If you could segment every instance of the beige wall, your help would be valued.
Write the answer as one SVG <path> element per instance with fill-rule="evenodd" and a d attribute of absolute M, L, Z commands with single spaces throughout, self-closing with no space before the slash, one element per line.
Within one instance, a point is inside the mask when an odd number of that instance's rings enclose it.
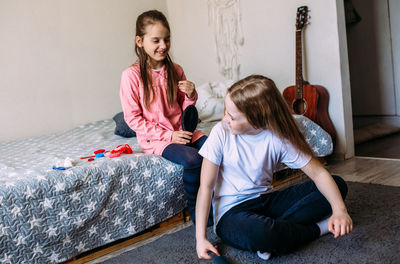
<path fill-rule="evenodd" d="M 352 85 L 351 90 L 353 106 L 353 113 L 355 116 L 378 115 L 397 115 L 396 106 L 399 102 L 396 102 L 395 79 L 399 74 L 394 74 L 394 69 L 399 73 L 399 69 L 394 68 L 393 61 L 399 63 L 398 46 L 399 33 L 398 14 L 400 5 L 399 1 L 379 0 L 353 0 L 352 3 L 363 20 L 348 29 L 347 36 L 349 51 L 349 58 L 351 82 Z"/>
<path fill-rule="evenodd" d="M 154 8 L 166 12 L 166 2 L 158 0 L 120 0 L 116 1 L 100 0 L 14 0 L 16 1 L 0 0 L 0 124 L 0 141 L 27 137 L 65 130 L 87 122 L 110 118 L 121 109 L 119 98 L 119 83 L 122 70 L 134 61 L 133 41 L 136 17 L 143 11 Z"/>
<path fill-rule="evenodd" d="M 311 11 L 310 23 L 304 30 L 304 78 L 315 84 L 321 85 L 328 89 L 330 96 L 329 114 L 338 133 L 338 142 L 335 150 L 339 156 L 352 157 L 354 153 L 351 111 L 350 90 L 347 55 L 347 48 L 344 21 L 343 0 L 310 0 L 306 1 L 292 0 L 246 0 L 240 1 L 242 22 L 244 37 L 244 45 L 239 48 L 239 59 L 241 66 L 241 78 L 254 73 L 266 75 L 272 78 L 281 90 L 295 83 L 295 21 L 297 8 L 302 5 L 307 5 Z M 215 43 L 212 29 L 208 23 L 208 10 L 207 1 L 187 0 L 168 0 L 167 4 L 168 12 L 173 33 L 172 53 L 176 62 L 182 65 L 188 78 L 199 84 L 209 81 L 220 81 L 225 79 L 218 71 Z"/>
<path fill-rule="evenodd" d="M 225 79 L 218 71 L 212 28 L 208 24 L 208 9 L 206 0 L 146 0 L 138 1 L 120 0 L 116 1 L 98 0 L 39 0 L 35 1 L 21 0 L 12 1 L 0 0 L 0 70 L 1 74 L 0 85 L 0 141 L 32 136 L 68 129 L 83 123 L 112 117 L 117 112 L 121 110 L 118 92 L 121 71 L 134 60 L 133 48 L 134 23 L 138 14 L 145 10 L 155 8 L 165 12 L 170 21 L 172 34 L 172 58 L 183 67 L 188 78 L 198 85 L 208 81 L 220 81 Z M 350 96 L 346 94 L 349 90 L 346 41 L 343 37 L 343 4 L 341 0 L 310 0 L 306 1 L 292 0 L 240 0 L 244 41 L 244 45 L 239 48 L 239 61 L 241 65 L 241 77 L 254 73 L 267 75 L 275 80 L 281 90 L 294 83 L 294 33 L 297 6 L 308 5 L 311 11 L 311 22 L 305 30 L 305 70 L 304 77 L 314 84 L 324 85 L 331 94 L 329 113 L 340 137 L 335 151 L 348 157 L 353 155 Z M 350 113 L 350 123 L 345 119 Z"/>

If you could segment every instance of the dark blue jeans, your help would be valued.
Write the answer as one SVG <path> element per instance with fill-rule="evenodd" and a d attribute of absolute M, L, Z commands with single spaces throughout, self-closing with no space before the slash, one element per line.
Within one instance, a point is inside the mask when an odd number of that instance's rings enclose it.
<path fill-rule="evenodd" d="M 217 225 L 216 231 L 218 235 L 225 243 L 237 248 L 245 250 L 267 252 L 279 255 L 286 253 L 319 237 L 321 232 L 316 223 L 327 217 L 332 213 L 330 204 L 326 199 L 318 190 L 315 184 L 311 180 L 307 182 L 290 187 L 283 190 L 261 195 L 260 197 L 244 202 L 232 208 L 222 216 Z M 337 176 L 333 176 L 344 200 L 347 193 L 347 186 L 344 180 Z"/>
<path fill-rule="evenodd" d="M 183 182 L 186 195 L 189 212 L 191 216 L 193 221 L 195 221 L 195 207 L 197 196 L 198 191 L 200 184 L 200 176 L 202 161 L 203 157 L 198 154 L 198 150 L 202 147 L 208 136 L 203 136 L 196 141 L 185 145 L 179 144 L 171 144 L 167 146 L 164 150 L 162 154 L 163 157 L 173 162 L 181 165 L 184 167 L 183 178 Z M 209 221 L 212 220 L 212 216 L 210 216 Z"/>

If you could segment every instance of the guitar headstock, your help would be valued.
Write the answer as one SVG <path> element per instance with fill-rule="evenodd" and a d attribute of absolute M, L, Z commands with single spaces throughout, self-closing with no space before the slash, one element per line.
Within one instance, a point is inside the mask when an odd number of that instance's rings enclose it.
<path fill-rule="evenodd" d="M 308 22 L 308 7 L 306 6 L 301 6 L 297 8 L 296 25 L 296 29 L 301 31 Z"/>

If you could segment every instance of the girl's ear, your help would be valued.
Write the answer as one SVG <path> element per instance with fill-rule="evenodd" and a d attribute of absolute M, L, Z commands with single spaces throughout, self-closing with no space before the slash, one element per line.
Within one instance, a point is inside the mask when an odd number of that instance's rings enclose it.
<path fill-rule="evenodd" d="M 142 47 L 142 44 L 143 38 L 139 36 L 136 36 L 135 40 L 136 44 L 138 47 Z"/>

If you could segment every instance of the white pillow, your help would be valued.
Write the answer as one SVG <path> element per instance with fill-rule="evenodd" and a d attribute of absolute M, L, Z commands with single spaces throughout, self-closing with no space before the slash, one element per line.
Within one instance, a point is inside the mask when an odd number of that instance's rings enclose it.
<path fill-rule="evenodd" d="M 209 82 L 201 85 L 197 87 L 198 99 L 196 105 L 196 107 L 199 113 L 199 119 L 203 122 L 209 122 L 214 121 L 221 120 L 224 114 L 224 101 L 227 89 L 234 83 L 231 79 L 227 81 L 219 82 Z"/>

